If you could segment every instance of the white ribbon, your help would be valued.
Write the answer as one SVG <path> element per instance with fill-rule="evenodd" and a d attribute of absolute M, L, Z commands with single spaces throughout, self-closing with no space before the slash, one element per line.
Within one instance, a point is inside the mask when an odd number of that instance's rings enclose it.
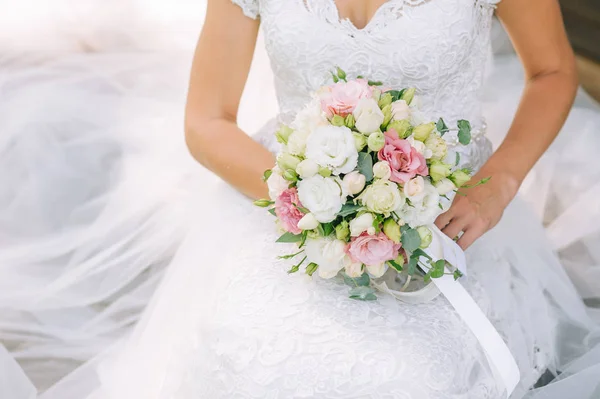
<path fill-rule="evenodd" d="M 439 292 L 443 294 L 475 336 L 482 347 L 497 381 L 503 382 L 507 398 L 511 395 L 520 379 L 520 374 L 517 364 L 508 347 L 498 332 L 463 286 L 450 275 L 446 275 L 431 280 L 440 291 L 436 292 L 431 284 L 421 291 L 413 292 L 401 292 L 390 290 L 385 282 L 375 285 L 380 289 L 394 296 L 400 300 L 415 303 L 433 299 Z M 461 271 L 465 276 L 467 272 L 465 255 L 462 249 L 452 240 L 434 226 L 432 226 L 433 239 L 431 244 L 425 252 L 435 261 L 444 259 Z"/>

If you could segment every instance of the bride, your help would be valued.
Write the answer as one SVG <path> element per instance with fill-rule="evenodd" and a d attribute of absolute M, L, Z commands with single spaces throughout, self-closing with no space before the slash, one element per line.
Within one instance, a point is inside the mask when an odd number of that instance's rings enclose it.
<path fill-rule="evenodd" d="M 466 197 L 457 197 L 449 211 L 439 217 L 435 224 L 466 250 L 469 273 L 464 285 L 506 341 L 520 368 L 521 380 L 510 398 L 594 398 L 598 393 L 600 347 L 594 345 L 598 328 L 563 269 L 538 218 L 516 194 L 525 177 L 558 134 L 572 105 L 577 86 L 574 58 L 563 30 L 558 3 L 553 0 L 346 0 L 232 0 L 208 0 L 206 20 L 193 63 L 186 110 L 186 141 L 192 157 L 223 180 L 200 173 L 188 189 L 195 194 L 192 228 L 169 265 L 165 277 L 131 336 L 74 372 L 42 395 L 43 399 L 208 398 L 494 398 L 506 397 L 505 387 L 497 381 L 478 342 L 443 296 L 422 304 L 407 304 L 382 295 L 377 302 L 359 302 L 346 298 L 346 288 L 337 281 L 287 276 L 285 264 L 273 260 L 282 252 L 270 219 L 247 198 L 268 197 L 268 189 L 262 180 L 263 171 L 272 167 L 277 144 L 273 136 L 275 121 L 266 125 L 254 140 L 240 130 L 235 120 L 261 25 L 272 64 L 280 112 L 276 122 L 288 122 L 310 99 L 310 92 L 329 81 L 331 68 L 339 66 L 353 76 L 363 74 L 394 87 L 416 87 L 428 117 L 443 115 L 452 122 L 467 118 L 474 126 L 474 141 L 465 149 L 459 149 L 461 165 L 478 171 L 473 180 L 492 176 L 488 184 L 471 189 Z M 485 133 L 482 90 L 488 58 L 490 25 L 494 9 L 503 22 L 524 65 L 527 83 L 507 137 L 494 153 Z M 544 387 L 549 374 L 562 375 Z"/>

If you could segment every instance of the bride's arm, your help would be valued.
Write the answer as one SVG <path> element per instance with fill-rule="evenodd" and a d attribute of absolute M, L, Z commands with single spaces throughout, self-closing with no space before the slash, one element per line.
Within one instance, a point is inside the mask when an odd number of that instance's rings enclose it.
<path fill-rule="evenodd" d="M 435 224 L 451 237 L 455 237 L 461 232 L 465 233 L 458 242 L 465 249 L 498 222 L 505 208 L 515 195 L 524 178 L 558 134 L 572 106 L 577 87 L 577 76 L 574 56 L 565 33 L 558 0 L 504 0 L 498 5 L 497 14 L 505 27 L 524 66 L 526 77 L 526 84 L 516 116 L 504 141 L 474 179 L 491 176 L 491 180 L 485 185 L 465 190 L 466 196 L 458 196 L 449 211 L 438 218 Z"/>
<path fill-rule="evenodd" d="M 247 78 L 256 42 L 259 24 L 258 20 L 253 20 L 243 15 L 242 10 L 230 1 L 216 0 L 209 0 L 205 22 L 193 60 L 186 110 L 185 125 L 186 140 L 189 150 L 196 160 L 221 177 L 247 196 L 254 198 L 266 198 L 268 191 L 261 178 L 264 171 L 275 165 L 272 154 L 239 129 L 236 122 L 236 117 L 242 92 Z"/>

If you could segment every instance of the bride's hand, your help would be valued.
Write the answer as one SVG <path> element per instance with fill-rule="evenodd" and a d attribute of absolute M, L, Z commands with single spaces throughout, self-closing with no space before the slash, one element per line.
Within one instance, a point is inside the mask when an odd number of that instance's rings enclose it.
<path fill-rule="evenodd" d="M 454 239 L 462 233 L 457 242 L 462 249 L 467 249 L 472 243 L 497 224 L 506 208 L 516 194 L 519 186 L 518 180 L 503 171 L 486 170 L 482 169 L 465 187 L 469 187 L 484 178 L 491 177 L 487 183 L 470 188 L 463 188 L 459 190 L 449 210 L 438 217 L 435 223 L 445 234 Z"/>

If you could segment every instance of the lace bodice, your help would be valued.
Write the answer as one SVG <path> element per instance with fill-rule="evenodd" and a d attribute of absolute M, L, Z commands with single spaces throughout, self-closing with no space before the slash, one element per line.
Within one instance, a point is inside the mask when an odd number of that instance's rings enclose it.
<path fill-rule="evenodd" d="M 443 116 L 450 124 L 459 119 L 469 119 L 475 128 L 483 128 L 480 96 L 486 65 L 490 51 L 489 33 L 493 11 L 498 0 L 389 0 L 382 5 L 364 28 L 358 29 L 349 19 L 341 19 L 334 0 L 232 0 L 240 5 L 247 16 L 254 18 L 260 16 L 267 51 L 270 56 L 280 110 L 280 120 L 287 123 L 310 98 L 310 93 L 331 80 L 331 70 L 338 65 L 352 76 L 363 75 L 392 87 L 415 87 L 419 92 L 422 110 L 433 120 Z M 476 139 L 469 150 L 460 149 L 466 156 L 463 161 L 467 166 L 478 167 L 491 151 L 488 140 Z M 456 138 L 450 133 L 447 137 L 452 145 Z"/>

